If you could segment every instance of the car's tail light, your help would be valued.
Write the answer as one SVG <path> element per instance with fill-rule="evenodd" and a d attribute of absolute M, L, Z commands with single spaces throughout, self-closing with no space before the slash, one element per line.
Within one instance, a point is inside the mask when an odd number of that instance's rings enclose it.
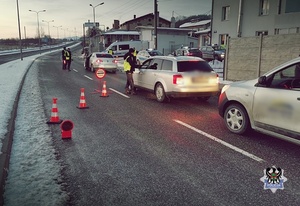
<path fill-rule="evenodd" d="M 96 63 L 100 63 L 104 61 L 100 59 L 98 59 L 97 58 Z"/>
<path fill-rule="evenodd" d="M 183 79 L 182 75 L 178 74 L 179 75 L 173 75 L 173 84 L 177 84 L 178 85 L 179 84 L 183 84 Z"/>
<path fill-rule="evenodd" d="M 219 75 L 217 73 L 215 77 L 216 78 L 210 78 L 209 83 L 213 84 L 217 84 L 215 83 L 219 84 L 220 83 L 219 79 Z"/>
<path fill-rule="evenodd" d="M 118 63 L 118 62 L 115 58 L 112 62 L 116 64 Z"/>

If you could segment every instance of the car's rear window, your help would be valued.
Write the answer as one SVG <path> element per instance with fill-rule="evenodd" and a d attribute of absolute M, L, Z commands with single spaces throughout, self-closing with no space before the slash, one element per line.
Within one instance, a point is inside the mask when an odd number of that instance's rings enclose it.
<path fill-rule="evenodd" d="M 99 58 L 113 58 L 113 56 L 112 55 L 103 53 L 104 54 L 96 54 L 96 57 Z"/>
<path fill-rule="evenodd" d="M 192 53 L 200 53 L 200 50 L 198 49 L 190 49 L 189 52 Z"/>
<path fill-rule="evenodd" d="M 149 51 L 150 56 L 162 56 L 162 52 L 161 54 L 159 51 Z"/>
<path fill-rule="evenodd" d="M 213 71 L 213 70 L 207 62 L 203 61 L 179 61 L 181 62 L 177 62 L 178 72 L 189 72 L 194 71 L 209 72 Z"/>

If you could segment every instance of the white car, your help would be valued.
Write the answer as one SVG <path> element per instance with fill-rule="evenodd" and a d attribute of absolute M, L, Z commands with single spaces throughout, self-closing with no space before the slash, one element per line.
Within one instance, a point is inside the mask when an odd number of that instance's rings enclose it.
<path fill-rule="evenodd" d="M 145 49 L 147 50 L 142 50 L 138 52 L 137 56 L 137 60 L 138 64 L 142 64 L 143 62 L 152 56 L 164 56 L 160 51 L 151 49 Z"/>
<path fill-rule="evenodd" d="M 203 100 L 208 100 L 211 96 L 219 94 L 219 79 L 218 75 L 210 66 L 206 61 L 197 57 L 179 56 L 181 57 L 163 56 L 154 56 L 145 61 L 133 74 L 134 83 L 136 87 L 152 91 L 156 96 L 157 101 L 163 102 L 172 97 L 198 97 Z"/>
<path fill-rule="evenodd" d="M 237 134 L 242 134 L 246 132 L 251 128 L 260 132 L 300 144 L 300 57 L 292 60 L 279 66 L 257 79 L 247 81 L 237 82 L 224 86 L 219 97 L 219 102 L 218 104 L 220 117 L 223 117 L 225 124 L 230 131 Z"/>
<path fill-rule="evenodd" d="M 115 58 L 110 54 L 101 52 L 93 52 L 89 58 L 89 68 L 93 73 L 96 69 L 101 68 L 107 71 L 115 73 L 117 70 L 117 62 Z"/>

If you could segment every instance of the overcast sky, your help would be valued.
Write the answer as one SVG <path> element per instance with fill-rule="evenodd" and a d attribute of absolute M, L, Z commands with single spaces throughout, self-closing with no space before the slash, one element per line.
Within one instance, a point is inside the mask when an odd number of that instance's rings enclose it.
<path fill-rule="evenodd" d="M 22 38 L 26 37 L 28 38 L 37 36 L 37 12 L 45 9 L 47 12 L 39 12 L 40 28 L 48 36 L 48 22 L 49 22 L 50 34 L 53 38 L 68 36 L 74 36 L 76 31 L 77 36 L 82 35 L 83 29 L 83 23 L 89 20 L 93 23 L 93 8 L 89 6 L 90 2 L 94 7 L 103 1 L 105 3 L 95 8 L 96 22 L 100 22 L 101 28 L 106 27 L 111 28 L 114 20 L 120 20 L 121 24 L 133 18 L 133 14 L 138 17 L 149 13 L 153 13 L 154 9 L 154 0 L 90 0 L 86 1 L 80 0 L 18 0 L 19 4 L 19 9 L 21 28 Z M 174 16 L 189 16 L 210 13 L 211 9 L 212 0 L 158 0 L 158 9 L 160 13 L 160 17 L 170 20 L 174 10 Z M 9 38 L 18 38 L 17 4 L 15 0 L 0 0 L 0 39 Z M 58 29 L 52 26 L 62 26 L 62 28 Z M 29 10 L 34 10 L 35 12 L 29 12 Z M 43 20 L 47 22 L 42 22 Z"/>

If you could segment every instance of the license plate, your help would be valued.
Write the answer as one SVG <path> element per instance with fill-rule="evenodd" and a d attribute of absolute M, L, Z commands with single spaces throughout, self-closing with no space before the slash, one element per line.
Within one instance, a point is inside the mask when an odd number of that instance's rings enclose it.
<path fill-rule="evenodd" d="M 208 78 L 206 77 L 193 77 L 192 79 L 192 83 L 207 83 L 208 82 Z"/>

